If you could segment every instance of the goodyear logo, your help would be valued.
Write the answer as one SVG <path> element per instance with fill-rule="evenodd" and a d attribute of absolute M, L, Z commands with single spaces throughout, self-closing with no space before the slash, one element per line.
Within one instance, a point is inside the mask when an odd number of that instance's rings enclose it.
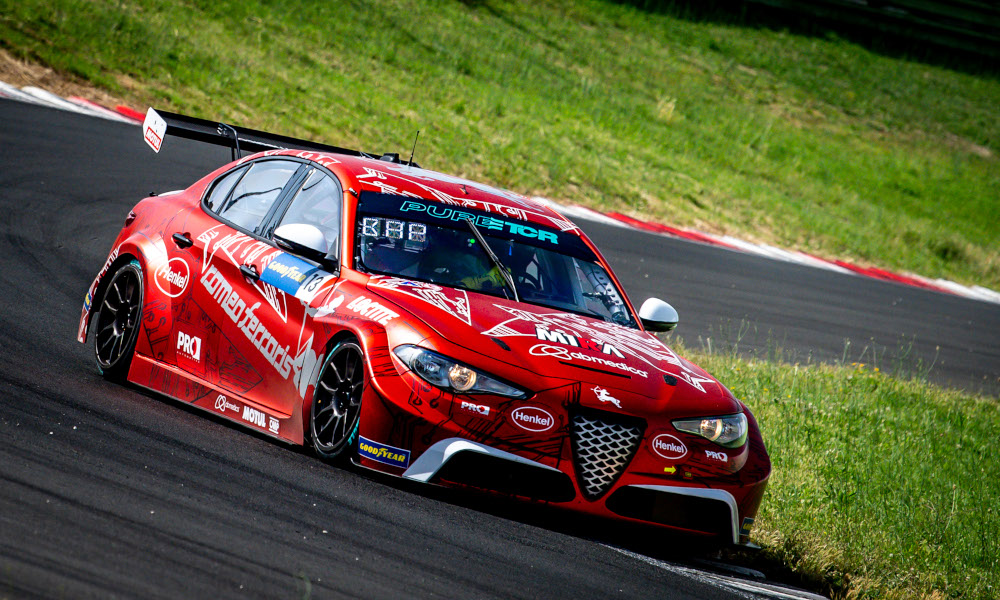
<path fill-rule="evenodd" d="M 363 457 L 368 458 L 389 465 L 401 468 L 408 468 L 410 457 L 410 451 L 375 442 L 363 437 L 359 437 L 359 454 Z"/>
<path fill-rule="evenodd" d="M 317 270 L 315 266 L 305 261 L 287 253 L 281 253 L 268 263 L 261 275 L 261 280 L 287 293 L 294 295 L 306 279 L 312 272 Z"/>

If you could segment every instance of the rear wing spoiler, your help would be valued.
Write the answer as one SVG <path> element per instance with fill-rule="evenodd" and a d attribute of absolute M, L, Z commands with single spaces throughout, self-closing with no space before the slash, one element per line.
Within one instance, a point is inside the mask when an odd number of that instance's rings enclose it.
<path fill-rule="evenodd" d="M 224 123 L 157 110 L 149 107 L 142 127 L 144 140 L 155 152 L 159 152 L 165 136 L 172 135 L 197 141 L 231 148 L 233 160 L 238 160 L 246 152 L 250 153 L 278 149 L 296 149 L 378 159 L 396 163 L 417 166 L 413 161 L 401 161 L 398 154 L 388 153 L 382 155 L 347 149 L 334 146 L 231 125 Z"/>

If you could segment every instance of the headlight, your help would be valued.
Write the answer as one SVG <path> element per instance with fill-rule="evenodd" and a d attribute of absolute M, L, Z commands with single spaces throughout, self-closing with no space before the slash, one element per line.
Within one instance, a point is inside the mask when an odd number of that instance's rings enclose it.
<path fill-rule="evenodd" d="M 748 429 L 747 420 L 744 414 L 740 413 L 735 415 L 678 420 L 671 423 L 677 430 L 701 436 L 724 447 L 735 448 L 743 445 L 746 440 Z"/>
<path fill-rule="evenodd" d="M 393 350 L 397 357 L 421 378 L 435 386 L 449 391 L 463 393 L 487 393 L 521 399 L 527 395 L 525 391 L 504 383 L 486 374 L 433 351 L 411 345 L 400 345 Z"/>

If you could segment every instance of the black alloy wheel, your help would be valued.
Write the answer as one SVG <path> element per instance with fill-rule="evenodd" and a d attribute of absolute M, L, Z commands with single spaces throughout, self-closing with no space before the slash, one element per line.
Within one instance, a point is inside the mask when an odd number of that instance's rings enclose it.
<path fill-rule="evenodd" d="M 313 447 L 317 454 L 325 458 L 337 457 L 356 443 L 365 376 L 364 355 L 360 346 L 355 341 L 345 341 L 338 344 L 331 350 L 320 373 L 315 390 L 310 412 L 310 435 Z"/>
<path fill-rule="evenodd" d="M 113 276 L 106 288 L 98 306 L 94 337 L 95 358 L 100 372 L 108 379 L 119 380 L 125 377 L 132 359 L 142 315 L 143 297 L 143 276 L 140 264 L 134 260 L 119 269 Z"/>

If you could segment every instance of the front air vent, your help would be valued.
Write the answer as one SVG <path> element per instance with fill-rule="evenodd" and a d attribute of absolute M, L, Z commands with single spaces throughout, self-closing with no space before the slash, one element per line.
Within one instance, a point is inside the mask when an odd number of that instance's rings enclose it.
<path fill-rule="evenodd" d="M 573 416 L 572 427 L 572 438 L 575 463 L 581 489 L 585 497 L 592 500 L 600 497 L 609 490 L 628 465 L 642 438 L 643 430 L 642 424 L 633 419 L 622 418 L 606 413 L 578 413 Z"/>

